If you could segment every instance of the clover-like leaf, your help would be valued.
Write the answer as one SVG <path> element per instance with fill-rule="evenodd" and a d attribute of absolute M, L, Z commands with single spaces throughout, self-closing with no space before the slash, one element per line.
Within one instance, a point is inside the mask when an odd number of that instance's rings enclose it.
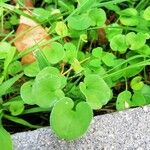
<path fill-rule="evenodd" d="M 60 61 L 63 60 L 65 53 L 63 46 L 59 43 L 57 42 L 52 42 L 48 48 L 48 46 L 44 48 L 42 52 L 43 52 L 47 59 L 51 64 L 56 64 Z"/>
<path fill-rule="evenodd" d="M 148 6 L 145 10 L 143 15 L 144 19 L 149 21 L 150 19 L 150 6 Z"/>
<path fill-rule="evenodd" d="M 146 41 L 146 39 L 149 37 L 147 35 L 141 32 L 138 32 L 137 34 L 133 32 L 131 32 L 127 34 L 126 37 L 127 44 L 129 45 L 131 50 L 135 50 L 139 49 L 145 45 Z"/>
<path fill-rule="evenodd" d="M 126 39 L 125 35 L 119 34 L 115 36 L 111 39 L 110 44 L 110 46 L 113 51 L 119 51 L 121 53 L 125 53 L 128 47 L 127 42 L 126 44 Z"/>
<path fill-rule="evenodd" d="M 68 21 L 68 26 L 73 29 L 76 30 L 84 30 L 90 27 L 91 23 L 91 19 L 89 18 L 88 14 L 84 13 L 86 14 L 76 15 L 75 15 L 69 18 Z"/>
<path fill-rule="evenodd" d="M 117 99 L 116 104 L 116 108 L 118 111 L 126 109 L 130 107 L 131 105 L 131 99 L 130 101 L 132 94 L 131 96 L 131 92 L 126 90 L 126 91 L 121 92 L 118 96 Z"/>
<path fill-rule="evenodd" d="M 135 90 L 141 90 L 143 88 L 144 84 L 141 80 L 143 78 L 139 76 L 138 76 L 132 79 L 130 84 L 132 89 Z"/>
<path fill-rule="evenodd" d="M 78 138 L 84 134 L 87 130 L 91 122 L 93 114 L 91 107 L 85 102 L 81 102 L 74 106 L 75 105 L 72 99 L 66 97 L 64 98 L 55 104 L 52 110 L 50 118 L 50 123 L 53 130 L 59 138 L 70 140 L 73 140 Z"/>
<path fill-rule="evenodd" d="M 98 109 L 102 107 L 104 105 L 111 99 L 112 93 L 111 89 L 110 89 L 106 83 L 100 76 L 92 74 L 90 76 L 90 74 L 85 77 L 84 82 L 81 82 L 79 86 L 80 86 L 80 88 L 81 92 L 85 95 L 87 103 L 91 106 L 92 109 Z"/>
<path fill-rule="evenodd" d="M 106 14 L 104 10 L 103 9 L 99 9 L 95 8 L 96 9 L 92 9 L 89 13 L 89 15 L 92 21 L 92 26 L 97 26 L 101 27 L 105 24 L 106 18 Z"/>
<path fill-rule="evenodd" d="M 63 77 L 57 73 L 60 72 L 56 69 L 58 68 L 51 67 L 47 67 L 40 71 L 36 77 L 35 81 L 33 83 L 32 89 L 32 93 L 37 105 L 39 105 L 41 107 L 46 107 L 44 108 L 52 107 L 60 98 L 64 97 L 64 94 L 62 90 L 60 89 L 64 87 L 66 83 L 64 77 Z M 37 94 L 38 93 L 40 94 Z"/>

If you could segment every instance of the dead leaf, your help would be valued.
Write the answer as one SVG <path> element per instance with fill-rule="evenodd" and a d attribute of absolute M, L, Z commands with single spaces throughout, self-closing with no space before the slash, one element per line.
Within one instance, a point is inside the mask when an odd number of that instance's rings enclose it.
<path fill-rule="evenodd" d="M 45 29 L 40 25 L 34 21 L 30 19 L 23 16 L 21 16 L 20 20 L 20 24 L 17 29 L 16 34 L 16 41 L 14 43 L 18 51 L 20 52 L 24 51 L 29 48 L 35 45 L 36 44 L 37 44 L 42 40 L 47 40 L 47 42 L 50 38 L 50 37 Z M 34 58 L 33 53 L 30 53 L 28 54 L 22 58 L 21 62 L 24 64 L 28 64 L 34 62 L 35 60 L 35 56 Z M 29 14 L 29 12 L 26 11 L 24 12 Z M 43 47 L 39 47 L 42 49 L 43 49 Z"/>

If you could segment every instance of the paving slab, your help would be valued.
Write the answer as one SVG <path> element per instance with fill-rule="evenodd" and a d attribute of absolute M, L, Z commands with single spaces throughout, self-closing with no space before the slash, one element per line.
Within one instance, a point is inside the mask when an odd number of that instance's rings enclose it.
<path fill-rule="evenodd" d="M 67 141 L 58 139 L 49 127 L 47 127 L 31 131 L 19 133 L 12 135 L 14 150 L 150 150 L 150 106 L 145 106 L 140 108 L 131 109 L 124 111 L 94 117 L 93 121 L 88 131 L 81 139 L 74 141 Z"/>

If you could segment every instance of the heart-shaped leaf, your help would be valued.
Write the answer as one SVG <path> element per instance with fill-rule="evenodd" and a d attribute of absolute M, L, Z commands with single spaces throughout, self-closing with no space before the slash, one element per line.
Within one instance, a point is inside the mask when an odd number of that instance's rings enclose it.
<path fill-rule="evenodd" d="M 138 76 L 132 79 L 130 84 L 132 89 L 135 90 L 141 90 L 143 88 L 144 84 L 141 80 L 142 80 L 142 77 Z"/>
<path fill-rule="evenodd" d="M 111 39 L 110 44 L 110 46 L 113 51 L 119 51 L 121 53 L 125 53 L 128 47 L 126 41 L 125 35 L 119 34 L 115 36 Z"/>
<path fill-rule="evenodd" d="M 92 9 L 89 13 L 89 15 L 92 21 L 92 26 L 97 26 L 101 27 L 105 24 L 106 18 L 106 14 L 104 10 L 103 9 L 99 9 L 95 8 L 96 9 Z"/>
<path fill-rule="evenodd" d="M 91 106 L 92 109 L 98 109 L 100 108 L 108 102 L 111 98 L 112 94 L 111 90 L 106 83 L 100 76 L 96 75 L 87 75 L 84 80 L 84 82 L 81 82 L 79 86 L 80 86 L 80 88 L 81 92 L 85 95 L 87 103 Z"/>
<path fill-rule="evenodd" d="M 69 140 L 73 140 L 78 138 L 84 134 L 87 130 L 90 124 L 93 115 L 92 110 L 89 105 L 85 102 L 81 102 L 74 106 L 74 101 L 73 103 L 72 99 L 66 97 L 64 98 L 55 104 L 52 110 L 50 120 L 51 127 L 58 137 Z"/>

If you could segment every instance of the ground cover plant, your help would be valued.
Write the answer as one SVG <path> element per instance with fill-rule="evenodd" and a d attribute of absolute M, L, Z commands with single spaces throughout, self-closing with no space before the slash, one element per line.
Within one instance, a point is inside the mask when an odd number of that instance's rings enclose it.
<path fill-rule="evenodd" d="M 44 126 L 49 125 L 57 136 L 62 139 L 73 140 L 81 137 L 87 130 L 91 122 L 94 115 L 99 115 L 104 111 L 106 113 L 123 110 L 129 108 L 150 104 L 150 78 L 149 74 L 150 56 L 150 2 L 147 0 L 90 0 L 44 0 L 42 1 L 20 0 L 9 1 L 5 0 L 0 0 L 0 15 L 1 19 L 0 26 L 0 112 L 0 149 L 8 150 L 13 148 L 10 136 L 8 132 L 12 122 L 21 125 L 18 127 L 25 126 L 31 128 L 38 128 Z M 41 122 L 32 122 L 36 116 Z"/>

